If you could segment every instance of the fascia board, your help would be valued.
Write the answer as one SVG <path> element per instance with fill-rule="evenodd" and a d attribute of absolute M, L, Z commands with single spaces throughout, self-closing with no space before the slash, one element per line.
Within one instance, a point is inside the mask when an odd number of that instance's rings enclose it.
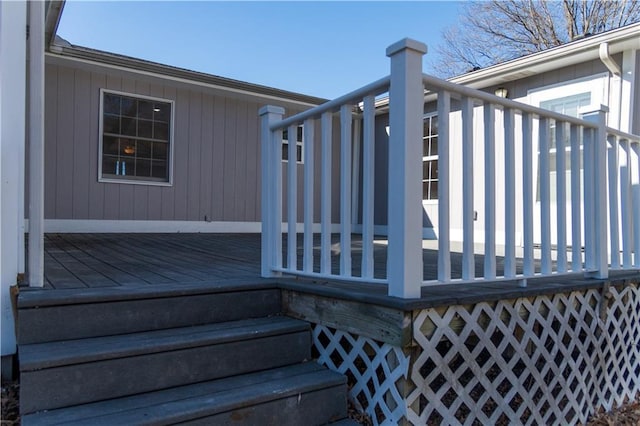
<path fill-rule="evenodd" d="M 276 101 L 308 107 L 314 107 L 327 101 L 324 99 L 281 90 L 211 75 L 122 56 L 91 50 L 79 49 L 74 47 L 54 46 L 54 51 L 44 54 L 52 63 L 62 63 L 66 61 L 75 62 L 90 67 L 106 68 L 116 71 L 135 74 L 162 80 L 167 80 L 187 85 L 204 87 L 216 91 L 262 99 L 267 102 Z"/>
<path fill-rule="evenodd" d="M 451 82 L 475 88 L 482 88 L 502 82 L 510 81 L 532 75 L 599 58 L 599 45 L 606 41 L 609 45 L 609 51 L 611 55 L 627 50 L 640 49 L 640 24 L 635 24 L 593 36 L 520 58 L 509 61 L 450 79 Z"/>

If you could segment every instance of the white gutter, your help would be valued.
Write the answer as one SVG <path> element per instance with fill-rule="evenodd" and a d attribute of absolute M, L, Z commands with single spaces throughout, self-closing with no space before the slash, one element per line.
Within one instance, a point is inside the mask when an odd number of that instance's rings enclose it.
<path fill-rule="evenodd" d="M 482 88 L 498 83 L 521 78 L 523 74 L 536 74 L 563 66 L 598 58 L 597 48 L 603 43 L 607 43 L 614 54 L 630 49 L 640 49 L 640 23 L 638 23 L 572 42 L 540 52 L 512 60 L 453 78 L 449 81 L 475 88 Z"/>
<path fill-rule="evenodd" d="M 606 42 L 602 42 L 599 47 L 599 55 L 600 59 L 613 75 L 620 76 L 621 74 L 621 68 L 609 54 L 609 44 Z"/>

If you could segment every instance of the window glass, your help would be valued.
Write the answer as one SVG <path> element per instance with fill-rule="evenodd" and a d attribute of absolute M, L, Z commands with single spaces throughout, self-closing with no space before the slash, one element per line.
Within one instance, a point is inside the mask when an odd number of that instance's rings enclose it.
<path fill-rule="evenodd" d="M 101 179 L 124 180 L 136 182 L 169 182 L 170 122 L 172 103 L 104 91 L 102 98 L 102 122 Z"/>
<path fill-rule="evenodd" d="M 297 130 L 296 141 L 296 163 L 303 163 L 303 126 L 298 126 Z M 289 154 L 288 149 L 289 138 L 288 129 L 284 129 L 282 133 L 282 155 L 281 157 L 283 161 L 288 161 Z"/>
<path fill-rule="evenodd" d="M 571 95 L 543 101 L 540 102 L 540 107 L 546 109 L 562 114 L 574 117 L 578 117 L 580 109 L 591 104 L 591 91 Z M 549 149 L 548 156 L 550 176 L 550 198 L 552 202 L 556 202 L 557 198 L 557 172 L 556 168 L 558 151 L 557 150 L 555 129 L 557 124 L 552 120 L 549 130 Z M 569 200 L 571 196 L 571 183 L 570 168 L 571 154 L 570 147 L 566 146 L 564 155 L 566 167 L 565 176 L 565 192 Z M 536 189 L 536 201 L 541 201 L 540 179 L 538 177 Z M 580 155 L 580 173 L 582 177 L 583 162 L 582 155 Z M 538 152 L 539 159 L 538 164 L 538 176 L 540 176 L 540 161 L 542 153 Z M 580 146 L 581 151 L 583 146 Z"/>
<path fill-rule="evenodd" d="M 437 200 L 438 194 L 438 120 L 436 115 L 424 117 L 423 125 L 423 200 Z"/>

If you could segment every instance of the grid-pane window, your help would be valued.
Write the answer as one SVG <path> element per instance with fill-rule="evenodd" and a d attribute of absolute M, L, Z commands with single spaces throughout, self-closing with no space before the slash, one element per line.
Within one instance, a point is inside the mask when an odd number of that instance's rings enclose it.
<path fill-rule="evenodd" d="M 296 143 L 296 163 L 303 163 L 303 126 L 297 126 Z M 289 151 L 288 142 L 289 144 L 289 135 L 288 129 L 284 129 L 282 133 L 282 161 L 288 161 Z"/>
<path fill-rule="evenodd" d="M 102 103 L 101 166 L 101 179 L 112 180 L 151 182 L 170 182 L 171 132 L 172 102 L 125 94 L 102 91 Z"/>
<path fill-rule="evenodd" d="M 436 115 L 424 117 L 423 126 L 423 200 L 438 200 L 438 121 Z"/>

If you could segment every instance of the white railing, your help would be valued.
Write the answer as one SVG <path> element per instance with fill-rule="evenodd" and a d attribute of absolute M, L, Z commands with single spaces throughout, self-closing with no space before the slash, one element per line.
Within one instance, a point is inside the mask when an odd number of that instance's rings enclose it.
<path fill-rule="evenodd" d="M 340 277 L 372 282 L 387 282 L 374 277 L 373 246 L 373 198 L 375 97 L 388 92 L 389 78 L 384 78 L 342 97 L 289 118 L 283 119 L 284 110 L 278 107 L 268 106 L 261 109 L 262 129 L 262 276 L 272 276 L 284 273 L 317 277 Z M 364 135 L 361 143 L 363 155 L 363 187 L 362 266 L 360 277 L 352 275 L 351 249 L 351 245 L 352 223 L 352 182 L 359 171 L 352 161 L 353 140 L 358 141 L 360 131 Z M 335 176 L 339 176 L 339 211 L 340 255 L 339 274 L 332 273 L 331 253 L 333 249 L 331 239 L 335 221 L 332 206 Z M 296 144 L 288 143 L 287 162 L 282 167 L 282 131 L 287 129 L 289 135 L 295 135 L 300 125 L 303 125 L 303 152 L 302 165 L 290 159 L 297 159 Z M 287 207 L 286 213 L 287 253 L 285 260 L 282 255 L 283 182 L 282 177 L 284 167 L 287 174 L 285 199 Z M 302 265 L 298 265 L 298 242 L 299 196 L 302 191 L 303 252 Z M 335 112 L 339 112 L 339 129 L 338 136 L 340 144 L 339 163 L 335 162 L 332 150 L 336 133 L 333 119 Z M 316 171 L 317 166 L 320 172 L 320 206 L 319 221 L 315 219 Z M 314 235 L 320 233 L 320 265 L 314 265 Z M 299 191 L 298 168 L 303 168 L 303 190 Z"/>
<path fill-rule="evenodd" d="M 582 119 L 562 115 L 422 74 L 421 64 L 426 45 L 406 39 L 386 49 L 391 61 L 391 76 L 310 110 L 283 120 L 284 109 L 269 106 L 262 109 L 262 201 L 263 205 L 262 276 L 276 276 L 283 273 L 323 278 L 388 284 L 390 295 L 406 298 L 419 297 L 423 285 L 471 282 L 479 280 L 519 280 L 523 286 L 529 277 L 576 273 L 606 279 L 610 268 L 640 269 L 640 175 L 640 137 L 606 127 L 606 106 L 582 114 Z M 438 256 L 436 280 L 424 280 L 422 234 L 422 125 L 424 104 L 436 103 L 438 117 Z M 376 97 L 389 93 L 388 209 L 386 273 L 374 269 L 374 210 Z M 296 162 L 296 143 L 288 144 L 287 181 L 283 182 L 282 131 L 294 136 L 300 124 L 304 129 L 302 165 Z M 461 277 L 452 277 L 451 234 L 453 220 L 462 229 Z M 361 205 L 362 247 L 352 245 L 352 236 L 359 213 L 351 208 Z M 483 235 L 483 272 L 477 275 L 475 235 Z M 498 238 L 504 250 L 504 266 L 500 275 L 496 265 Z M 319 265 L 314 264 L 314 237 L 319 232 Z M 298 232 L 303 234 L 301 266 L 298 260 Z M 287 251 L 283 260 L 282 239 L 283 226 L 287 233 Z M 359 271 L 352 268 L 352 255 L 361 256 Z M 319 222 L 314 215 L 314 202 L 319 194 Z M 332 264 L 332 251 L 339 251 L 339 264 Z M 482 211 L 483 225 L 474 223 L 478 210 Z M 339 233 L 339 244 L 332 245 L 331 233 Z M 332 152 L 335 137 L 340 148 L 337 157 Z M 320 171 L 319 192 L 315 183 L 317 165 Z M 298 180 L 299 167 L 303 172 L 302 185 Z M 333 118 L 338 113 L 339 125 L 334 126 Z M 331 204 L 338 199 L 339 213 Z M 283 200 L 287 214 L 283 225 Z M 473 197 L 480 190 L 482 200 Z"/>

